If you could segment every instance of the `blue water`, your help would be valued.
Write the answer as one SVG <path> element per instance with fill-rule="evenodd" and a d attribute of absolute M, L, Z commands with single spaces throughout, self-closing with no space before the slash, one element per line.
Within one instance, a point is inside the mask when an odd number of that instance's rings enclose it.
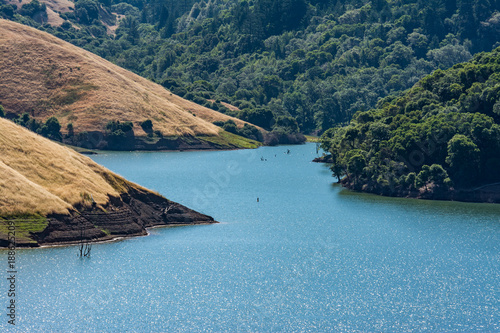
<path fill-rule="evenodd" d="M 94 245 L 91 259 L 77 258 L 77 248 L 72 246 L 18 251 L 17 331 L 24 332 L 235 332 L 437 332 L 500 332 L 500 205 L 456 203 L 389 198 L 350 192 L 336 185 L 327 166 L 309 162 L 316 156 L 315 145 L 310 144 L 302 146 L 270 147 L 244 151 L 205 152 L 104 153 L 91 158 L 112 170 L 171 199 L 215 217 L 221 224 L 151 229 L 149 236 Z M 7 303 L 7 283 L 2 278 L 0 303 L 5 310 Z M 0 325 L 0 331 L 11 330 L 4 313 Z M 6 276 L 7 257 L 3 251 L 0 258 Z"/>

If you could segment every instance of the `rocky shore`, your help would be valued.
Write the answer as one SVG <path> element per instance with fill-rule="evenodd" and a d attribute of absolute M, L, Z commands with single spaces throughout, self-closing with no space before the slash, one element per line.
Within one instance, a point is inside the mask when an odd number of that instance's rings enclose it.
<path fill-rule="evenodd" d="M 192 225 L 217 223 L 212 217 L 202 214 L 150 192 L 145 192 L 132 188 L 129 192 L 118 197 L 110 197 L 109 203 L 104 206 L 78 207 L 68 215 L 59 215 L 55 214 L 47 216 L 47 226 L 43 231 L 31 233 L 26 237 L 16 240 L 16 247 L 35 247 L 51 245 L 76 244 L 83 242 L 93 242 L 110 240 L 121 237 L 143 236 L 147 234 L 146 228 L 156 226 Z M 0 237 L 0 247 L 5 248 L 10 244 L 3 233 Z"/>
<path fill-rule="evenodd" d="M 330 155 L 324 155 L 313 159 L 313 162 L 320 163 L 333 163 L 333 157 Z"/>

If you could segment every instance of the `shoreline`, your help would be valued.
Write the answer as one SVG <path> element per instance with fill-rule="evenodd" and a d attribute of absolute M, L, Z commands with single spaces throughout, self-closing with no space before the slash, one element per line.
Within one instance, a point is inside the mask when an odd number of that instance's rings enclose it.
<path fill-rule="evenodd" d="M 356 185 L 350 182 L 344 177 L 341 181 L 336 183 L 348 190 L 353 192 L 370 194 L 387 197 L 414 199 L 440 201 L 452 201 L 457 202 L 480 203 L 500 204 L 500 183 L 483 184 L 470 189 L 455 189 L 444 192 L 432 187 L 426 188 L 426 191 L 418 190 L 393 192 L 392 194 L 384 194 L 381 190 L 377 191 L 374 187 L 370 188 L 368 184 Z M 318 163 L 332 164 L 331 155 L 325 155 L 316 158 L 312 161 Z"/>
<path fill-rule="evenodd" d="M 473 189 L 467 190 L 462 189 L 445 192 L 431 192 L 433 191 L 423 192 L 416 191 L 392 195 L 388 195 L 375 191 L 370 191 L 359 189 L 355 189 L 342 183 L 335 183 L 354 193 L 361 193 L 387 197 L 409 199 L 423 200 L 456 202 L 473 203 L 500 204 L 500 190 L 489 191 L 486 189 L 490 186 L 498 186 L 498 183 L 484 185 Z"/>
<path fill-rule="evenodd" d="M 223 148 L 204 148 L 170 149 L 165 149 L 149 150 L 145 149 L 123 150 L 104 150 L 94 149 L 82 151 L 79 151 L 74 148 L 77 146 L 73 146 L 67 145 L 72 149 L 83 155 L 99 155 L 109 153 L 125 153 L 142 152 L 146 153 L 165 152 L 209 152 L 226 151 L 247 150 L 251 150 L 258 149 L 264 147 L 289 146 L 294 146 L 303 144 L 305 143 L 293 144 L 295 143 L 285 143 L 272 146 L 262 144 L 262 145 L 256 147 L 250 148 L 243 147 Z M 321 161 L 315 161 L 313 162 L 328 163 Z M 311 142 L 304 142 L 309 143 Z"/>
<path fill-rule="evenodd" d="M 221 222 L 214 221 L 214 222 L 187 223 L 180 224 L 176 224 L 156 225 L 145 228 L 146 234 L 141 233 L 126 235 L 121 235 L 106 237 L 101 238 L 89 243 L 93 244 L 101 244 L 117 242 L 117 241 L 124 240 L 141 237 L 146 237 L 150 235 L 149 229 L 158 229 L 190 226 L 209 225 L 217 224 Z M 34 249 L 49 248 L 64 247 L 75 246 L 79 245 L 82 241 L 70 241 L 66 242 L 56 242 L 52 243 L 40 244 L 37 246 L 17 246 L 16 244 L 16 249 L 20 249 L 25 250 Z M 9 247 L 0 247 L 0 251 L 9 250 Z"/>
<path fill-rule="evenodd" d="M 128 191 L 117 197 L 109 196 L 108 204 L 98 207 L 93 205 L 79 211 L 75 210 L 67 214 L 50 214 L 43 217 L 43 228 L 34 228 L 32 224 L 27 224 L 26 219 L 22 220 L 11 218 L 11 225 L 15 227 L 8 236 L 7 229 L 0 233 L 0 248 L 7 249 L 15 241 L 15 248 L 35 248 L 62 245 L 74 245 L 82 243 L 91 243 L 112 241 L 123 238 L 142 236 L 149 234 L 147 228 L 158 227 L 164 227 L 219 223 L 211 217 L 195 211 L 183 205 L 169 200 L 155 193 L 131 186 Z"/>
<path fill-rule="evenodd" d="M 230 133 L 223 132 L 218 135 L 194 135 L 164 136 L 152 138 L 145 136 L 131 134 L 121 141 L 112 144 L 107 141 L 106 133 L 99 131 L 88 132 L 86 137 L 79 136 L 78 133 L 70 137 L 64 136 L 63 140 L 59 143 L 80 152 L 84 152 L 91 155 L 93 151 L 99 150 L 122 151 L 172 151 L 195 150 L 220 150 L 244 148 L 256 148 L 264 144 L 262 142 L 240 136 Z"/>
<path fill-rule="evenodd" d="M 147 153 L 162 152 L 191 152 L 214 151 L 231 151 L 238 150 L 253 149 L 257 149 L 264 146 L 260 146 L 253 148 L 237 148 L 239 147 L 231 148 L 226 148 L 220 149 L 214 148 L 210 148 L 202 149 L 204 148 L 182 149 L 169 149 L 147 150 L 136 149 L 134 150 L 103 150 L 95 149 L 82 152 L 76 151 L 83 155 L 99 155 L 109 153 L 124 153 L 143 152 Z"/>

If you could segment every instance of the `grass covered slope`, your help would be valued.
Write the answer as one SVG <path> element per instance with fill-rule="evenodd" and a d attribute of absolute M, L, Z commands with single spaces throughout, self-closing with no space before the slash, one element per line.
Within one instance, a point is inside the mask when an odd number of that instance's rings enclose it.
<path fill-rule="evenodd" d="M 20 24 L 5 20 L 0 20 L 0 102 L 7 111 L 19 115 L 27 112 L 31 117 L 42 121 L 54 115 L 59 120 L 64 135 L 68 124 L 72 123 L 75 139 L 81 132 L 98 132 L 106 134 L 107 125 L 109 121 L 132 122 L 134 135 L 140 137 L 148 136 L 139 124 L 148 119 L 152 121 L 152 129 L 162 137 L 174 137 L 219 136 L 221 129 L 211 123 L 215 121 L 224 122 L 232 118 L 240 128 L 245 123 L 241 121 L 183 99 L 167 91 L 163 87 L 119 67 L 89 52 L 72 45 L 48 34 Z"/>
<path fill-rule="evenodd" d="M 109 172 L 85 156 L 43 138 L 7 120 L 0 118 L 0 167 L 6 173 L 2 172 L 2 191 L 11 195 L 3 195 L 0 199 L 0 213 L 5 214 L 13 214 L 38 213 L 44 215 L 55 213 L 65 214 L 73 207 L 78 204 L 83 204 L 84 198 L 92 195 L 96 203 L 100 205 L 106 204 L 109 200 L 108 195 L 119 196 L 120 192 L 102 177 L 102 173 Z M 9 199 L 12 194 L 23 197 L 21 201 L 17 198 Z M 28 186 L 29 190 L 25 190 L 23 186 Z M 13 192 L 16 188 L 22 191 Z M 25 205 L 31 201 L 32 205 Z"/>
<path fill-rule="evenodd" d="M 72 242 L 80 240 L 82 227 L 87 239 L 107 239 L 121 235 L 144 234 L 147 226 L 164 224 L 214 222 L 211 218 L 169 201 L 159 195 L 128 181 L 97 164 L 89 158 L 29 131 L 5 119 L 0 119 L 0 246 L 6 246 L 7 235 L 5 230 L 9 219 L 15 221 L 18 232 L 18 243 L 22 245 L 32 245 L 65 242 Z"/>
<path fill-rule="evenodd" d="M 341 181 L 348 188 L 387 195 L 410 196 L 426 198 L 500 202 L 500 193 L 496 184 L 500 180 L 500 47 L 491 52 L 478 54 L 469 62 L 457 65 L 447 70 L 438 70 L 423 79 L 411 89 L 398 98 L 382 100 L 377 108 L 366 112 L 358 112 L 348 126 L 330 129 L 322 137 L 323 148 L 331 153 L 334 161 L 332 168 L 335 176 L 344 177 Z"/>

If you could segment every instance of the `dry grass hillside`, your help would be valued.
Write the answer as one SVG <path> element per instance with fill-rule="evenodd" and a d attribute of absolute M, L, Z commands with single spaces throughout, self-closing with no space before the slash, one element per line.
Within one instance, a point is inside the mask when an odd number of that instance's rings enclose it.
<path fill-rule="evenodd" d="M 243 126 L 244 122 L 180 98 L 158 85 L 113 64 L 89 52 L 79 48 L 48 34 L 20 24 L 5 20 L 0 20 L 0 102 L 7 111 L 19 114 L 29 112 L 32 117 L 42 120 L 54 115 L 58 118 L 64 131 L 68 123 L 73 123 L 75 133 L 87 131 L 103 131 L 109 120 L 130 121 L 134 123 L 135 136 L 146 136 L 140 126 L 141 121 L 151 119 L 155 130 L 160 130 L 164 136 L 219 136 L 221 129 L 211 123 L 215 121 L 225 121 L 232 118 L 239 126 Z"/>
<path fill-rule="evenodd" d="M 0 216 L 30 214 L 36 213 L 44 216 L 52 213 L 67 214 L 78 204 L 90 204 L 92 196 L 97 204 L 104 205 L 108 203 L 109 195 L 117 197 L 129 187 L 138 187 L 100 166 L 87 157 L 42 137 L 8 120 L 0 118 Z"/>
<path fill-rule="evenodd" d="M 214 223 L 213 218 L 194 211 L 126 180 L 95 163 L 89 158 L 59 144 L 42 137 L 8 120 L 0 118 L 0 248 L 13 245 L 31 247 L 47 244 L 65 244 L 86 241 L 106 240 L 126 236 L 145 235 L 147 227 L 162 225 Z"/>

